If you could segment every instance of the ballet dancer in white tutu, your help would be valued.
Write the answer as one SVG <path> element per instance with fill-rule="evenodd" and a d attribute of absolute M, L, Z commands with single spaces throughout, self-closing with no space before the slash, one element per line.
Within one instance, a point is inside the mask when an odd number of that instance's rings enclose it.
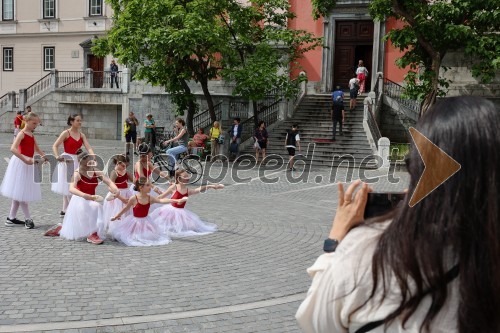
<path fill-rule="evenodd" d="M 82 121 L 82 116 L 75 114 L 68 117 L 67 124 L 72 127 L 64 131 L 63 131 L 55 142 L 52 147 L 54 155 L 59 162 L 53 176 L 53 182 L 51 187 L 52 191 L 63 196 L 63 205 L 59 216 L 64 217 L 67 208 L 71 198 L 71 194 L 69 191 L 69 184 L 74 171 L 78 170 L 78 164 L 77 151 L 84 145 L 88 153 L 92 155 L 95 154 L 86 137 L 81 131 Z M 62 143 L 63 147 L 63 152 L 59 155 L 59 148 Z"/>
<path fill-rule="evenodd" d="M 138 193 L 130 198 L 127 205 L 114 217 L 111 220 L 109 231 L 113 238 L 122 243 L 128 246 L 149 246 L 169 244 L 170 238 L 164 233 L 160 229 L 152 220 L 148 215 L 151 205 L 156 203 L 161 204 L 171 203 L 184 204 L 188 197 L 177 199 L 160 199 L 149 195 L 152 186 L 151 182 L 144 177 L 142 177 L 134 183 L 135 189 Z M 128 216 L 121 220 L 122 216 L 133 206 L 133 214 Z"/>
<path fill-rule="evenodd" d="M 98 226 L 103 217 L 103 211 L 101 203 L 104 199 L 100 196 L 95 194 L 95 190 L 100 180 L 108 186 L 110 192 L 117 196 L 119 195 L 118 189 L 114 183 L 99 170 L 94 167 L 95 162 L 93 156 L 85 152 L 78 153 L 78 159 L 80 164 L 78 170 L 74 172 L 73 180 L 70 184 L 70 192 L 73 196 L 66 212 L 60 232 L 60 237 L 70 240 L 78 240 L 87 238 L 87 242 L 95 244 L 100 244 L 104 241 L 98 235 Z"/>
<path fill-rule="evenodd" d="M 35 226 L 29 211 L 28 203 L 41 200 L 40 173 L 39 166 L 46 161 L 45 154 L 38 146 L 33 132 L 40 122 L 39 117 L 34 113 L 29 113 L 25 118 L 25 127 L 17 135 L 10 149 L 14 156 L 11 157 L 0 188 L 0 192 L 4 196 L 12 199 L 11 209 L 5 225 L 10 226 L 21 224 L 25 226 L 27 229 L 31 229 Z M 17 212 L 20 206 L 25 216 L 25 222 L 16 218 Z M 35 152 L 41 155 L 41 160 L 35 159 L 34 156 Z"/>
<path fill-rule="evenodd" d="M 117 196 L 109 192 L 105 199 L 103 207 L 103 217 L 102 224 L 100 224 L 98 234 L 101 239 L 105 239 L 108 233 L 107 231 L 112 217 L 116 216 L 126 205 L 133 194 L 129 189 L 128 185 L 129 181 L 133 183 L 133 178 L 131 174 L 127 172 L 127 167 L 129 164 L 129 158 L 123 155 L 116 155 L 113 159 L 115 166 L 114 170 L 110 174 L 111 181 L 114 182 L 119 191 L 119 195 Z M 127 216 L 129 212 L 125 212 L 122 216 Z"/>
<path fill-rule="evenodd" d="M 163 206 L 153 212 L 151 217 L 161 230 L 166 233 L 171 237 L 185 237 L 190 236 L 203 235 L 215 232 L 217 228 L 216 224 L 207 223 L 201 220 L 198 215 L 184 208 L 186 203 L 179 204 L 173 203 L 172 204 Z M 178 199 L 195 195 L 208 189 L 223 189 L 225 185 L 219 184 L 201 186 L 195 189 L 188 189 L 187 184 L 190 179 L 189 174 L 183 169 L 178 169 L 175 173 L 175 183 L 166 191 L 158 197 L 160 198 L 173 192 L 171 199 Z"/>
<path fill-rule="evenodd" d="M 138 148 L 139 156 L 139 160 L 134 165 L 134 181 L 144 177 L 150 180 L 151 175 L 154 173 L 165 179 L 170 179 L 168 172 L 164 171 L 160 171 L 159 167 L 155 167 L 151 161 L 153 154 L 150 149 L 148 144 L 142 143 Z M 156 186 L 152 186 L 151 189 L 150 195 L 156 197 L 163 193 L 162 189 Z M 150 212 L 162 206 L 159 204 L 155 204 L 150 207 Z M 133 184 L 130 188 L 133 194 Z"/>

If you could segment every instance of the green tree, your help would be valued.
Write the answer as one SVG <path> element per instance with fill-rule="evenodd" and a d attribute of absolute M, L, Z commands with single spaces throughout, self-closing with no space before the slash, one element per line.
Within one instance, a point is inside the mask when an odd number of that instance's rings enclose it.
<path fill-rule="evenodd" d="M 500 8 L 498 0 L 383 0 L 373 0 L 370 5 L 370 13 L 376 20 L 384 20 L 391 17 L 405 23 L 403 28 L 391 30 L 386 34 L 386 39 L 390 39 L 394 46 L 405 54 L 397 61 L 397 65 L 402 68 L 410 67 L 411 71 L 405 77 L 406 86 L 405 93 L 407 97 L 423 101 L 422 105 L 421 114 L 425 113 L 435 102 L 437 96 L 445 96 L 449 82 L 440 76 L 440 70 L 447 70 L 441 66 L 443 58 L 449 51 L 462 50 L 471 60 L 471 70 L 473 75 L 485 83 L 491 82 L 500 67 Z M 313 0 L 314 11 L 313 16 L 318 17 L 326 14 L 334 8 L 336 0 Z"/>
<path fill-rule="evenodd" d="M 192 80 L 200 84 L 207 102 L 212 120 L 215 120 L 214 104 L 208 88 L 209 81 L 220 77 L 236 81 L 235 93 L 256 101 L 277 86 L 286 86 L 286 76 L 290 74 L 282 50 L 288 48 L 284 55 L 290 54 L 289 61 L 295 61 L 299 55 L 312 47 L 307 45 L 301 48 L 302 44 L 315 39 L 304 31 L 285 30 L 287 20 L 292 18 L 287 0 L 258 0 L 249 5 L 243 5 L 237 0 L 108 0 L 114 12 L 112 27 L 106 36 L 97 40 L 93 51 L 100 55 L 113 54 L 122 63 L 137 69 L 135 77 L 163 87 L 171 94 L 180 114 L 187 110 L 186 121 L 189 132 L 193 133 L 192 120 L 197 108 L 195 98 L 190 89 L 188 82 Z M 254 72 L 249 77 L 249 68 L 255 68 Z M 248 79 L 258 73 L 256 81 Z M 285 67 L 285 71 L 278 70 Z"/>

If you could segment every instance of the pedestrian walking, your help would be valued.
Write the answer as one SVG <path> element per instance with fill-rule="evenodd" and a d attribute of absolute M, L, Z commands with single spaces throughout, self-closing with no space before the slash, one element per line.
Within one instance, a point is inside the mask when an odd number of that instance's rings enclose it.
<path fill-rule="evenodd" d="M 331 117 L 333 124 L 333 133 L 332 140 L 335 141 L 336 139 L 336 132 L 337 124 L 339 124 L 339 135 L 343 135 L 343 124 L 345 120 L 345 109 L 343 101 L 339 98 L 333 103 L 331 113 Z"/>
<path fill-rule="evenodd" d="M 151 216 L 155 224 L 159 226 L 161 231 L 172 237 L 181 237 L 203 235 L 215 232 L 217 228 L 216 224 L 207 223 L 201 220 L 199 216 L 185 208 L 185 203 L 174 203 L 170 205 L 165 205 L 154 211 Z M 157 198 L 162 198 L 172 193 L 171 199 L 180 199 L 193 196 L 209 189 L 222 189 L 225 187 L 221 184 L 217 184 L 202 186 L 195 189 L 188 189 L 187 184 L 190 178 L 189 174 L 183 169 L 178 169 L 175 174 L 175 183 L 163 194 Z"/>
<path fill-rule="evenodd" d="M 341 86 L 337 85 L 332 93 L 332 102 L 336 101 L 340 97 L 341 100 L 344 100 L 345 96 L 343 90 L 342 92 Z"/>
<path fill-rule="evenodd" d="M 265 122 L 261 120 L 260 122 L 259 120 L 258 126 L 255 131 L 254 134 L 254 141 L 255 141 L 254 145 L 256 157 L 256 163 L 259 164 L 259 152 L 262 157 L 262 161 L 261 162 L 265 160 L 266 155 L 266 151 L 268 144 L 268 138 L 269 136 L 267 131 Z"/>
<path fill-rule="evenodd" d="M 285 140 L 285 148 L 287 149 L 289 156 L 289 160 L 288 167 L 289 171 L 294 171 L 295 169 L 293 165 L 294 165 L 294 159 L 297 147 L 299 152 L 301 151 L 300 141 L 299 128 L 298 124 L 294 123 L 292 126 L 291 130 L 287 130 Z"/>
<path fill-rule="evenodd" d="M 111 88 L 113 88 L 113 83 L 116 83 L 116 88 L 119 88 L 118 79 L 118 73 L 119 69 L 114 59 L 112 60 L 111 61 L 110 68 L 111 84 Z"/>
<path fill-rule="evenodd" d="M 97 245 L 104 242 L 98 234 L 99 224 L 103 223 L 103 208 L 100 202 L 104 200 L 101 196 L 97 195 L 95 190 L 98 185 L 99 181 L 105 182 L 108 188 L 115 196 L 119 195 L 118 188 L 104 173 L 93 166 L 95 163 L 93 156 L 79 149 L 78 153 L 79 169 L 73 173 L 73 180 L 70 185 L 70 191 L 73 196 L 68 206 L 60 233 L 60 237 L 70 240 L 80 240 L 85 239 L 90 243 Z"/>
<path fill-rule="evenodd" d="M 45 154 L 40 148 L 37 143 L 34 135 L 34 131 L 39 124 L 40 120 L 37 114 L 31 113 L 25 117 L 26 126 L 17 135 L 10 149 L 13 155 L 10 159 L 4 177 L 0 186 L 0 191 L 3 196 L 12 199 L 11 207 L 5 226 L 24 225 L 27 229 L 31 229 L 35 226 L 29 210 L 28 203 L 41 200 L 41 191 L 40 182 L 37 176 L 40 171 L 36 169 L 42 162 L 46 161 Z M 19 207 L 21 207 L 25 217 L 24 222 L 16 218 Z M 41 156 L 41 160 L 33 158 L 36 151 Z"/>
<path fill-rule="evenodd" d="M 125 207 L 115 216 L 111 218 L 111 222 L 109 226 L 109 233 L 114 239 L 128 246 L 152 246 L 168 244 L 171 240 L 169 236 L 164 232 L 162 232 L 160 227 L 154 223 L 149 214 L 150 208 L 152 204 L 160 204 L 164 205 L 169 203 L 182 204 L 189 198 L 186 197 L 178 199 L 156 198 L 149 194 L 153 185 L 145 178 L 141 178 L 134 183 L 136 194 L 131 197 Z M 128 212 L 131 207 L 133 212 L 121 220 L 122 216 Z"/>
<path fill-rule="evenodd" d="M 63 131 L 55 142 L 52 147 L 53 152 L 58 162 L 57 167 L 53 174 L 51 188 L 52 191 L 63 196 L 63 205 L 59 215 L 63 218 L 71 199 L 71 194 L 69 190 L 69 185 L 73 174 L 79 167 L 77 152 L 83 145 L 90 155 L 94 155 L 94 152 L 81 128 L 83 119 L 81 115 L 77 114 L 73 114 L 68 117 L 67 121 L 67 125 L 72 126 L 68 129 Z M 63 144 L 63 153 L 59 154 L 59 147 Z"/>
<path fill-rule="evenodd" d="M 360 87 L 359 92 L 360 94 L 364 92 L 365 92 L 365 85 L 366 79 L 369 73 L 367 69 L 364 65 L 364 64 L 363 60 L 359 60 L 357 69 L 356 70 L 357 79 L 359 80 Z"/>
<path fill-rule="evenodd" d="M 360 82 L 355 73 L 353 77 L 354 78 L 351 78 L 349 82 L 350 100 L 350 110 L 354 110 L 355 106 L 356 108 L 357 99 L 360 87 Z"/>

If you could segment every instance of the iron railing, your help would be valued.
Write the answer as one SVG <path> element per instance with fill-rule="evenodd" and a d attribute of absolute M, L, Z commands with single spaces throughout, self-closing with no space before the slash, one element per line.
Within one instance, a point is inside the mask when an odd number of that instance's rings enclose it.
<path fill-rule="evenodd" d="M 204 129 L 212 125 L 212 121 L 209 110 L 207 109 L 193 118 L 193 128 L 196 132 L 200 127 Z M 217 120 L 220 120 L 222 115 L 222 102 L 220 102 L 214 105 L 214 107 L 215 115 Z"/>
<path fill-rule="evenodd" d="M 404 107 L 411 112 L 419 115 L 420 113 L 421 106 L 419 101 L 405 98 L 403 96 L 404 91 L 404 87 L 395 82 L 388 79 L 384 79 L 384 85 L 383 89 L 385 94 L 389 97 L 394 99 L 403 107 Z"/>
<path fill-rule="evenodd" d="M 103 71 L 94 71 L 93 73 L 91 87 L 94 88 L 117 88 L 122 87 L 122 71 L 117 72 Z"/>
<path fill-rule="evenodd" d="M 85 88 L 85 71 L 58 71 L 57 76 L 58 88 L 67 89 L 74 89 Z"/>
<path fill-rule="evenodd" d="M 371 108 L 367 109 L 365 118 L 373 139 L 376 147 L 378 148 L 378 141 L 382 136 L 380 131 L 376 120 Z"/>
<path fill-rule="evenodd" d="M 7 93 L 5 94 L 4 95 L 0 97 L 0 109 L 7 105 L 9 102 L 9 94 Z"/>
<path fill-rule="evenodd" d="M 261 121 L 261 120 L 265 122 L 267 127 L 277 122 L 279 118 L 279 109 L 281 98 L 279 98 L 273 103 L 263 109 L 257 113 L 257 121 Z M 252 116 L 241 123 L 243 129 L 241 137 L 241 143 L 253 137 L 255 130 L 255 116 Z"/>
<path fill-rule="evenodd" d="M 45 92 L 50 89 L 52 77 L 50 73 L 40 79 L 26 89 L 26 93 L 25 97 L 27 101 Z"/>
<path fill-rule="evenodd" d="M 229 103 L 229 118 L 239 118 L 243 120 L 248 118 L 249 110 L 249 102 L 247 101 L 241 101 L 231 100 Z"/>

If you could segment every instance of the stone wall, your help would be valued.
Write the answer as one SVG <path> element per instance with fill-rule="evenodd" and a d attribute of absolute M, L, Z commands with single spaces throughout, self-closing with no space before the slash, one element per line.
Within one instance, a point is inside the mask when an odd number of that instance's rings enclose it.
<path fill-rule="evenodd" d="M 31 105 L 33 111 L 39 115 L 43 126 L 37 128 L 37 132 L 57 136 L 64 130 L 68 128 L 67 121 L 68 116 L 74 114 L 81 114 L 83 118 L 83 122 L 82 131 L 91 139 L 95 138 L 102 139 L 121 139 L 121 125 L 123 117 L 123 106 L 126 105 L 126 95 L 119 93 L 102 93 L 95 91 L 81 92 L 83 91 L 60 90 L 56 90 Z M 0 129 L 4 132 L 8 132 L 13 130 L 13 120 L 15 116 L 15 112 L 9 112 L 0 118 Z"/>
<path fill-rule="evenodd" d="M 411 139 L 408 128 L 415 125 L 415 121 L 412 120 L 403 113 L 397 111 L 386 104 L 383 103 L 379 121 L 379 128 L 383 137 L 389 138 L 391 142 L 398 143 L 405 143 L 410 142 Z"/>

